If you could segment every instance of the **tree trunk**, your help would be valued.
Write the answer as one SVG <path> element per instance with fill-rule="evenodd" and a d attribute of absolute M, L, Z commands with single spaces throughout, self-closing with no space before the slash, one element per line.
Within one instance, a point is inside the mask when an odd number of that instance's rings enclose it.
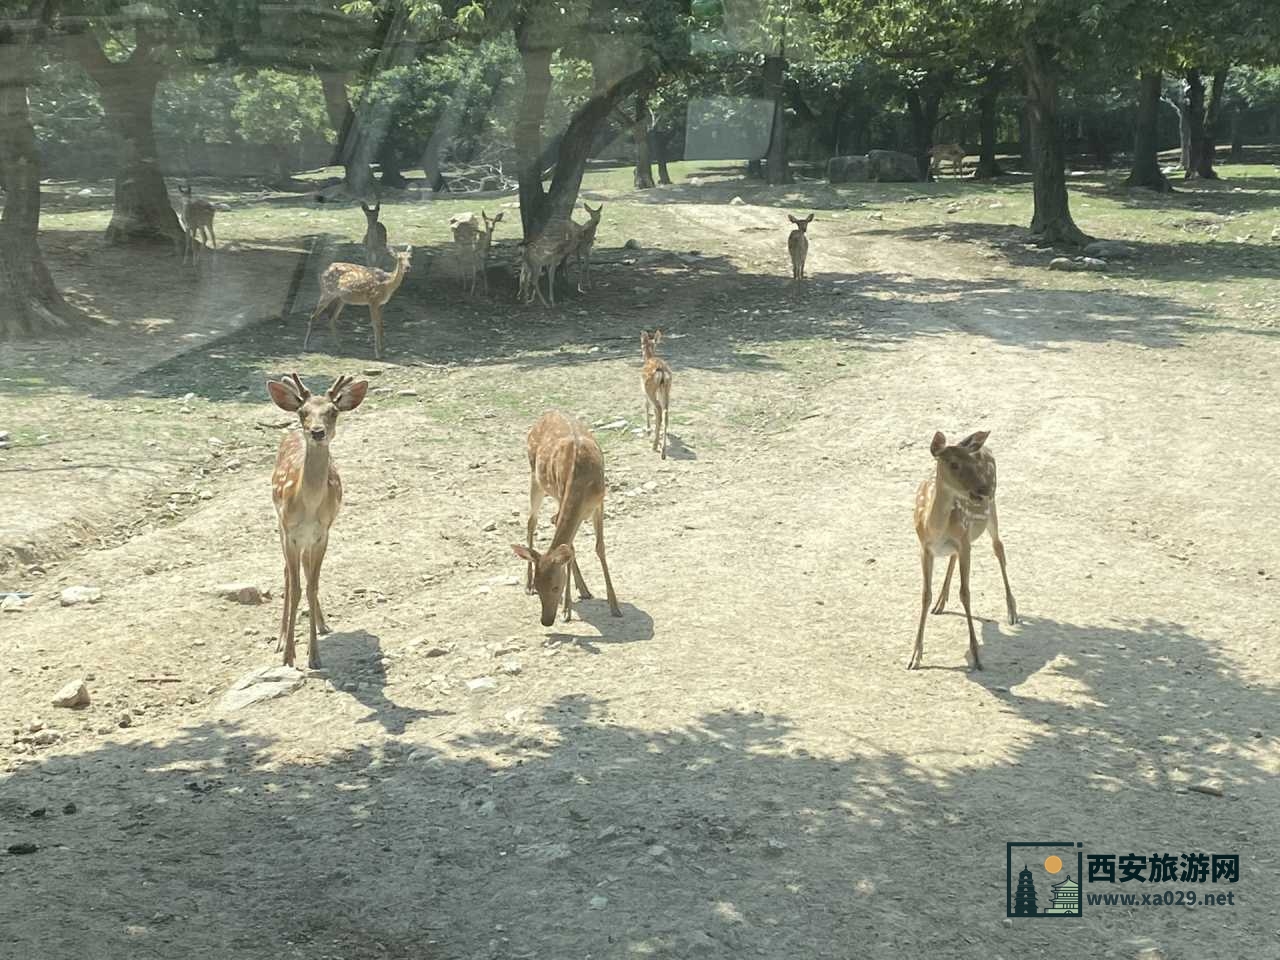
<path fill-rule="evenodd" d="M 394 150 L 389 137 L 384 139 L 378 153 L 377 160 L 380 172 L 380 185 L 395 189 L 406 189 L 408 183 L 400 167 L 400 161 Z"/>
<path fill-rule="evenodd" d="M 331 157 L 331 164 L 344 166 L 344 180 L 350 182 L 347 160 L 355 115 L 347 93 L 347 78 L 345 74 L 331 71 L 320 71 L 320 77 L 328 120 L 335 135 L 334 147 Z"/>
<path fill-rule="evenodd" d="M 763 161 L 757 158 L 748 160 L 746 174 L 748 178 L 757 179 L 763 179 L 764 175 Z"/>
<path fill-rule="evenodd" d="M 29 52 L 30 37 L 16 37 L 0 24 L 0 184 L 6 197 L 0 220 L 0 339 L 66 329 L 89 319 L 64 300 L 52 280 L 37 242 L 41 200 L 40 189 L 39 156 L 28 108 L 27 85 L 35 78 L 34 63 Z"/>
<path fill-rule="evenodd" d="M 1024 102 L 1023 109 L 1018 110 L 1020 163 L 1023 168 L 1029 170 L 1034 167 L 1034 159 L 1032 155 L 1032 144 L 1030 122 L 1030 108 L 1029 103 Z"/>
<path fill-rule="evenodd" d="M 1213 167 L 1215 158 L 1217 134 L 1227 73 L 1226 69 L 1214 71 L 1209 98 L 1206 105 L 1201 133 L 1201 144 L 1196 163 L 1196 176 L 1205 179 L 1218 179 L 1219 176 Z"/>
<path fill-rule="evenodd" d="M 651 151 L 649 114 L 646 93 L 637 93 L 635 99 L 635 114 L 632 124 L 632 134 L 636 156 L 633 181 L 635 189 L 649 189 L 654 187 Z"/>
<path fill-rule="evenodd" d="M 1238 107 L 1232 111 L 1230 123 L 1230 161 L 1235 162 L 1242 162 L 1244 158 L 1244 152 L 1242 131 L 1241 112 Z"/>
<path fill-rule="evenodd" d="M 1088 239 L 1075 223 L 1070 213 L 1064 166 L 1064 157 L 1058 111 L 1058 77 L 1053 52 L 1031 38 L 1023 41 L 1024 65 L 1027 83 L 1027 100 L 1031 141 L 1034 207 L 1031 229 L 1032 234 L 1050 244 L 1082 245 Z"/>
<path fill-rule="evenodd" d="M 764 97 L 773 104 L 773 109 L 770 140 L 766 156 L 767 166 L 765 171 L 768 185 L 791 184 L 792 180 L 788 165 L 786 139 L 786 122 L 784 104 L 783 85 L 786 62 L 785 54 L 766 56 L 764 64 Z"/>
<path fill-rule="evenodd" d="M 922 97 L 918 88 L 912 88 L 907 91 L 907 103 L 911 124 L 913 145 L 915 149 L 921 180 L 932 181 L 932 161 L 930 153 L 933 146 L 933 132 L 936 128 L 941 99 L 940 92 L 930 91 Z"/>
<path fill-rule="evenodd" d="M 1184 102 L 1187 113 L 1189 149 L 1184 172 L 1184 178 L 1188 179 L 1198 176 L 1202 164 L 1201 157 L 1204 147 L 1205 91 L 1202 77 L 1198 68 L 1191 68 L 1186 71 L 1184 90 Z"/>
<path fill-rule="evenodd" d="M 1145 187 L 1164 192 L 1170 191 L 1172 187 L 1160 168 L 1158 153 L 1159 112 L 1162 78 L 1160 71 L 1143 71 L 1139 80 L 1139 97 L 1135 128 L 1135 141 L 1133 166 L 1125 184 L 1132 187 Z"/>
<path fill-rule="evenodd" d="M 1191 169 L 1191 131 L 1188 108 L 1184 99 L 1180 96 L 1176 99 L 1162 97 L 1163 101 L 1174 109 L 1178 117 L 1179 126 L 1180 164 L 1184 171 Z"/>
<path fill-rule="evenodd" d="M 668 166 L 668 149 L 672 131 L 660 129 L 656 129 L 651 133 L 652 152 L 658 171 L 658 182 L 662 185 L 672 185 Z"/>
<path fill-rule="evenodd" d="M 153 43 L 146 31 L 138 27 L 135 49 L 127 60 L 113 63 L 105 55 L 96 37 L 87 29 L 73 38 L 72 47 L 78 60 L 99 87 L 106 124 L 123 141 L 122 161 L 115 175 L 114 210 L 104 238 L 109 244 L 165 240 L 180 250 L 183 235 L 160 170 L 153 121 L 153 108 L 156 90 L 164 70 L 152 57 Z"/>
<path fill-rule="evenodd" d="M 974 175 L 975 179 L 988 179 L 1000 176 L 1003 172 L 996 159 L 998 106 L 1000 80 L 995 74 L 989 74 L 984 80 L 979 95 L 980 129 L 979 159 Z"/>
<path fill-rule="evenodd" d="M 517 39 L 522 45 L 521 53 L 525 83 L 520 109 L 514 132 L 514 139 L 518 160 L 519 201 L 524 239 L 531 239 L 537 236 L 545 222 L 546 193 L 543 185 L 541 157 L 542 151 L 542 127 L 552 82 L 550 67 L 553 50 L 545 48 L 523 48 L 523 38 L 517 33 Z"/>
<path fill-rule="evenodd" d="M 451 112 L 447 112 L 434 127 L 425 147 L 421 163 L 427 184 L 433 192 L 439 192 L 444 189 L 445 181 L 442 171 L 441 157 L 445 145 L 452 136 Z"/>

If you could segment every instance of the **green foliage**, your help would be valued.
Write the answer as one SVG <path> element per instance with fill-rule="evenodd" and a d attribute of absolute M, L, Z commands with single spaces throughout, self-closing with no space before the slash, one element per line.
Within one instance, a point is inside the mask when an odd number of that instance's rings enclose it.
<path fill-rule="evenodd" d="M 313 75 L 293 74 L 275 70 L 265 69 L 235 76 L 234 82 L 239 97 L 231 112 L 241 135 L 245 140 L 258 143 L 291 144 L 315 137 L 333 140 L 333 133 L 329 126 L 319 79 Z"/>

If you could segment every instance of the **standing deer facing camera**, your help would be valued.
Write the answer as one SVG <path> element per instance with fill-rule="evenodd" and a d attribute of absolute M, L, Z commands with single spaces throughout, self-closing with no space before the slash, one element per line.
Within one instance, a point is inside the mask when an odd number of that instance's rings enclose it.
<path fill-rule="evenodd" d="M 670 366 L 657 354 L 656 349 L 663 336 L 661 329 L 655 329 L 652 335 L 647 331 L 641 332 L 641 345 L 643 361 L 642 380 L 646 398 L 646 434 L 650 428 L 650 409 L 656 410 L 656 423 L 653 427 L 653 450 L 658 452 L 661 439 L 661 458 L 666 460 L 667 438 L 672 372 Z"/>
<path fill-rule="evenodd" d="M 788 251 L 791 259 L 793 279 L 797 281 L 804 279 L 804 271 L 808 250 L 807 228 L 814 218 L 812 212 L 806 219 L 800 219 L 788 214 L 789 221 L 797 228 L 791 232 L 788 238 Z"/>
<path fill-rule="evenodd" d="M 183 264 L 189 261 L 194 263 L 198 257 L 200 248 L 216 249 L 216 238 L 213 227 L 214 216 L 217 209 L 212 203 L 202 198 L 193 197 L 189 186 L 180 185 L 178 189 L 181 196 L 180 217 L 184 232 L 184 249 Z M 197 232 L 201 238 L 197 242 Z"/>
<path fill-rule="evenodd" d="M 957 558 L 960 566 L 960 596 L 968 626 L 970 655 L 974 669 L 982 669 L 970 607 L 970 560 L 972 543 L 988 528 L 1005 585 L 1008 622 L 1012 625 L 1018 622 L 1016 606 L 1008 581 L 1004 546 L 999 536 L 995 498 L 996 488 L 996 466 L 994 458 L 984 445 L 989 433 L 981 430 L 949 446 L 942 432 L 936 432 L 929 447 L 936 464 L 935 476 L 922 482 L 917 493 L 914 511 L 914 522 L 921 548 L 923 586 L 919 624 L 914 647 L 907 668 L 916 670 L 922 663 L 924 629 L 931 599 L 931 581 L 934 557 L 949 556 L 950 560 L 940 595 L 932 612 L 937 615 L 944 610 Z"/>
<path fill-rule="evenodd" d="M 379 221 L 380 209 L 381 205 L 379 200 L 372 209 L 361 201 L 361 208 L 366 218 L 367 228 L 362 241 L 365 248 L 366 258 L 366 264 L 371 267 L 377 267 L 385 259 L 390 260 L 393 255 L 388 247 L 388 235 L 385 225 Z"/>
<path fill-rule="evenodd" d="M 592 598 L 576 561 L 573 541 L 582 522 L 589 516 L 593 519 L 597 552 L 602 568 L 611 615 L 622 616 L 607 567 L 603 525 L 603 505 L 606 488 L 602 452 L 587 426 L 557 411 L 549 411 L 540 417 L 528 433 L 527 446 L 531 476 L 528 545 L 513 544 L 514 553 L 527 562 L 526 590 L 540 597 L 542 626 L 554 625 L 558 605 L 563 597 L 564 621 L 571 620 L 570 568 L 582 599 Z M 541 503 L 547 492 L 558 500 L 558 510 L 554 518 L 554 535 L 548 552 L 540 553 L 532 547 Z"/>
<path fill-rule="evenodd" d="M 283 649 L 283 665 L 294 666 L 295 659 L 294 629 L 300 596 L 300 571 L 305 573 L 310 625 L 308 666 L 313 669 L 321 668 L 317 635 L 329 632 L 318 598 L 319 575 L 327 548 L 329 530 L 342 504 L 342 485 L 337 468 L 330 459 L 329 444 L 334 435 L 339 413 L 356 409 L 364 399 L 369 383 L 340 376 L 324 395 L 312 395 L 294 372 L 289 380 L 269 381 L 267 387 L 273 402 L 281 409 L 298 414 L 301 428 L 290 432 L 281 442 L 272 479 L 273 495 L 285 564 L 284 604 L 277 652 Z"/>

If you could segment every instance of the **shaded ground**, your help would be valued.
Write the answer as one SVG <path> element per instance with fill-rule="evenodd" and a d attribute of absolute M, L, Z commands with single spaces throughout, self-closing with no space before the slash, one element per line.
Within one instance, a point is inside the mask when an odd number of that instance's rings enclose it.
<path fill-rule="evenodd" d="M 133 461 L 153 479 L 122 491 L 80 549 L 63 545 L 10 567 L 7 584 L 36 593 L 24 612 L 0 616 L 3 715 L 22 736 L 37 717 L 61 734 L 56 745 L 1 747 L 0 843 L 37 843 L 34 855 L 0 855 L 0 957 L 179 956 L 195 958 L 860 957 L 991 957 L 1277 956 L 1276 882 L 1266 863 L 1280 806 L 1273 514 L 1257 507 L 1280 431 L 1270 410 L 1280 345 L 1266 319 L 1169 286 L 1060 276 L 995 255 L 990 244 L 940 240 L 835 204 L 811 228 L 810 284 L 788 283 L 782 214 L 759 204 L 727 205 L 736 184 L 703 195 L 719 202 L 611 206 L 595 291 L 555 312 L 460 302 L 430 256 L 388 311 L 388 362 L 369 360 L 367 322 L 345 327 L 338 355 L 297 355 L 306 300 L 179 354 L 164 335 L 144 363 L 122 352 L 118 376 L 89 376 L 81 363 L 47 364 L 40 383 L 3 386 L 20 409 L 86 424 L 68 466 L 55 445 L 20 444 L 0 466 L 6 498 L 79 466 L 83 442 L 102 443 L 103 478 Z M 296 367 L 316 383 L 340 371 L 375 370 L 371 399 L 346 421 L 334 446 L 348 493 L 324 573 L 326 670 L 289 697 L 228 717 L 217 699 L 245 671 L 273 662 L 278 606 L 241 607 L 211 596 L 214 583 L 251 579 L 279 590 L 279 559 L 266 483 L 281 421 L 262 395 L 263 377 Z M 597 424 L 609 471 L 608 554 L 625 617 L 612 620 L 602 599 L 581 603 L 582 620 L 542 630 L 508 543 L 521 539 L 527 491 L 522 434 L 539 410 L 559 404 Z M 931 618 L 922 672 L 905 672 L 920 588 L 909 509 L 934 430 L 988 429 L 1001 469 L 1001 520 L 1023 624 L 1002 626 L 998 569 L 984 546 L 975 559 L 974 608 L 982 617 L 985 673 L 966 672 L 962 617 Z M 1239 853 L 1234 907 L 1095 907 L 1077 922 L 1003 924 L 1005 841 L 1081 839 L 1091 853 Z M 672 459 L 657 461 L 641 435 L 638 329 L 661 320 L 675 374 Z M 94 704 L 75 713 L 46 706 L 57 686 L 88 673 Z M 57 590 L 75 582 L 102 587 L 102 603 L 62 609 Z M 583 532 L 586 581 L 602 580 Z M 497 687 L 473 693 L 465 682 L 484 675 Z M 194 291 L 232 288 L 188 276 Z"/>

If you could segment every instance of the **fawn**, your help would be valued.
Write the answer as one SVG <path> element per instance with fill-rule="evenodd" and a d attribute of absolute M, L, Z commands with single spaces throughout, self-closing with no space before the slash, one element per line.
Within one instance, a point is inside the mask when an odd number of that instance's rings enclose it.
<path fill-rule="evenodd" d="M 603 209 L 603 203 L 593 210 L 585 201 L 583 206 L 589 217 L 588 223 L 581 225 L 574 224 L 577 234 L 577 242 L 574 250 L 576 254 L 579 277 L 577 288 L 580 293 L 584 292 L 584 281 L 589 289 L 590 259 Z"/>
<path fill-rule="evenodd" d="M 381 359 L 383 347 L 383 332 L 382 309 L 399 287 L 410 270 L 412 247 L 407 244 L 403 250 L 395 251 L 396 265 L 394 271 L 388 272 L 377 268 L 341 262 L 332 263 L 322 273 L 320 279 L 320 297 L 308 323 L 302 349 L 307 350 L 314 321 L 328 310 L 331 336 L 337 342 L 337 319 L 347 304 L 368 305 L 373 329 L 375 358 Z"/>
<path fill-rule="evenodd" d="M 571 221 L 558 220 L 548 224 L 537 238 L 525 241 L 523 245 L 518 300 L 527 304 L 532 302 L 535 295 L 545 305 L 554 306 L 554 283 L 557 266 L 576 250 L 579 242 L 578 229 Z M 548 292 L 550 303 L 541 295 L 540 278 L 544 268 L 548 275 Z"/>
<path fill-rule="evenodd" d="M 365 248 L 366 264 L 371 267 L 376 267 L 385 259 L 389 260 L 393 256 L 388 246 L 388 237 L 386 227 L 379 219 L 381 205 L 379 200 L 372 209 L 362 201 L 360 205 L 366 218 L 367 226 L 362 242 Z"/>
<path fill-rule="evenodd" d="M 214 233 L 213 223 L 217 206 L 202 198 L 193 197 L 189 186 L 179 185 L 178 190 L 182 197 L 180 212 L 180 217 L 184 232 L 184 246 L 183 263 L 195 262 L 199 254 L 199 246 L 216 249 L 216 237 Z M 197 231 L 200 235 L 200 240 L 197 246 Z"/>
<path fill-rule="evenodd" d="M 590 514 L 593 519 L 597 552 L 602 568 L 611 615 L 622 616 L 607 567 L 603 523 L 606 486 L 602 452 L 587 426 L 555 410 L 543 414 L 529 431 L 527 445 L 531 476 L 528 545 L 512 544 L 515 554 L 527 562 L 526 590 L 541 597 L 541 624 L 548 627 L 554 624 L 559 600 L 563 597 L 565 622 L 571 619 L 570 567 L 582 600 L 592 597 L 583 579 L 573 548 L 573 541 L 580 525 Z M 558 511 L 553 519 L 555 528 L 551 546 L 545 554 L 532 548 L 543 496 L 549 493 L 559 502 Z"/>
<path fill-rule="evenodd" d="M 646 400 L 646 434 L 650 429 L 650 409 L 656 410 L 656 423 L 653 427 L 653 450 L 657 453 L 661 437 L 661 459 L 666 459 L 670 396 L 672 373 L 670 366 L 655 351 L 663 336 L 661 329 L 655 329 L 653 334 L 642 330 L 640 339 L 643 360 L 642 379 Z"/>
<path fill-rule="evenodd" d="M 807 227 L 814 219 L 812 212 L 806 219 L 798 219 L 794 216 L 788 215 L 789 220 L 797 228 L 791 232 L 788 238 L 788 249 L 792 265 L 792 271 L 793 279 L 798 281 L 804 279 L 804 270 L 808 249 Z"/>
<path fill-rule="evenodd" d="M 369 383 L 340 375 L 324 395 L 312 395 L 295 372 L 288 379 L 266 383 L 272 400 L 281 409 L 299 414 L 300 429 L 291 431 L 281 441 L 272 478 L 273 494 L 285 564 L 284 602 L 277 652 L 283 649 L 283 665 L 294 666 L 295 657 L 294 631 L 300 595 L 300 571 L 305 573 L 310 625 L 307 665 L 314 670 L 321 667 L 317 636 L 329 632 L 317 595 L 321 568 L 326 553 L 329 530 L 341 507 L 342 485 L 337 468 L 330 458 L 329 444 L 334 435 L 339 413 L 356 409 L 364 399 Z"/>
<path fill-rule="evenodd" d="M 990 432 L 981 430 L 949 446 L 943 433 L 935 433 L 929 448 L 936 463 L 935 476 L 922 482 L 915 497 L 914 521 L 921 548 L 923 587 L 919 625 L 908 669 L 918 668 L 922 663 L 924 630 L 931 597 L 931 581 L 934 557 L 950 556 L 941 593 L 932 612 L 937 615 L 944 610 L 957 558 L 960 566 L 960 596 L 968 627 L 970 655 L 974 669 L 982 669 L 970 607 L 970 562 L 972 542 L 989 529 L 1005 586 L 1008 621 L 1011 625 L 1018 622 L 1016 606 L 1008 581 L 1004 546 L 999 536 L 996 505 L 996 466 L 994 458 L 984 445 Z"/>
<path fill-rule="evenodd" d="M 469 294 L 474 294 L 478 273 L 483 295 L 488 296 L 488 262 L 491 243 L 497 224 L 503 220 L 503 212 L 498 212 L 494 218 L 489 218 L 482 208 L 481 215 L 483 227 L 476 232 L 471 242 L 472 246 L 470 253 L 470 285 Z"/>

